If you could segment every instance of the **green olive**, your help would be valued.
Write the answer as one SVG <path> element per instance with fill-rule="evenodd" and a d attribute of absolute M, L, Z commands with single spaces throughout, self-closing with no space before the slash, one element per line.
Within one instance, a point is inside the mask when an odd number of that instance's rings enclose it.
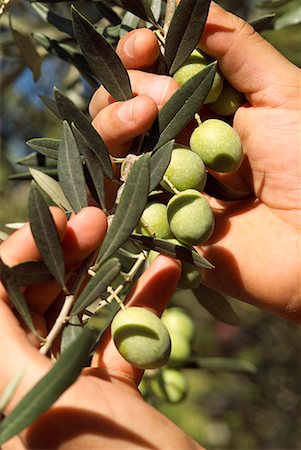
<path fill-rule="evenodd" d="M 191 354 L 191 345 L 189 341 L 185 337 L 180 334 L 176 332 L 169 332 L 171 341 L 171 350 L 168 362 L 168 366 L 175 367 L 181 367 L 185 365 L 189 361 Z"/>
<path fill-rule="evenodd" d="M 114 318 L 111 325 L 112 337 L 117 348 L 123 358 L 137 368 L 146 369 L 155 369 L 167 364 L 171 349 L 171 340 L 167 329 L 160 318 L 149 310 L 141 307 L 129 307 L 119 311 Z"/>
<path fill-rule="evenodd" d="M 167 207 L 162 203 L 157 202 L 153 202 L 148 204 L 143 213 L 140 219 L 140 221 L 135 231 L 146 236 L 155 237 L 163 239 L 167 239 L 173 237 L 167 218 Z"/>
<path fill-rule="evenodd" d="M 239 107 L 243 103 L 244 99 L 244 95 L 240 92 L 235 89 L 232 85 L 225 80 L 223 88 L 221 93 L 217 100 L 209 105 L 211 110 L 217 114 L 221 116 L 230 116 L 234 114 Z"/>
<path fill-rule="evenodd" d="M 206 181 L 207 176 L 205 166 L 201 158 L 187 147 L 181 146 L 177 146 L 172 150 L 171 159 L 161 184 L 164 188 L 173 193 L 173 190 L 164 179 L 165 177 L 179 192 L 191 188 L 203 191 Z"/>
<path fill-rule="evenodd" d="M 239 168 L 242 161 L 243 155 L 241 140 L 237 132 L 227 123 L 218 119 L 208 119 L 198 126 L 192 133 L 190 140 L 190 148 L 201 157 L 206 166 L 215 171 L 224 172 L 231 172 Z"/>
<path fill-rule="evenodd" d="M 191 318 L 186 312 L 183 308 L 175 307 L 170 307 L 164 311 L 162 316 L 162 320 L 171 335 L 172 334 L 177 333 L 187 340 L 188 342 L 192 342 L 195 336 L 196 328 L 194 322 Z"/>
<path fill-rule="evenodd" d="M 198 245 L 203 243 L 208 240 L 212 233 L 214 228 L 214 217 L 209 203 L 205 196 L 198 191 L 193 189 L 188 189 L 172 197 L 167 206 L 167 214 L 171 230 L 175 237 L 181 242 L 188 245 Z"/>
<path fill-rule="evenodd" d="M 160 400 L 165 401 L 172 403 L 178 403 L 183 400 L 186 396 L 188 391 L 188 383 L 186 378 L 183 373 L 176 369 L 170 368 L 163 368 L 151 381 L 151 387 L 154 393 Z"/>
<path fill-rule="evenodd" d="M 201 53 L 198 49 L 195 49 L 185 63 L 175 73 L 173 77 L 178 83 L 181 86 L 191 78 L 195 75 L 201 71 L 210 63 L 210 59 L 205 55 Z M 223 84 L 223 77 L 219 71 L 217 71 L 214 77 L 213 83 L 211 88 L 204 102 L 205 104 L 213 102 L 217 100 L 222 90 Z"/>

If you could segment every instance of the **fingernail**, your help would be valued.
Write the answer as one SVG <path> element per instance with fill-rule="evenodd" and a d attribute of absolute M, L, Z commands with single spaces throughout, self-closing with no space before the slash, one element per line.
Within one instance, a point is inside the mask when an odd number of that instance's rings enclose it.
<path fill-rule="evenodd" d="M 134 108 L 135 98 L 126 101 L 123 103 L 118 112 L 118 116 L 122 121 L 129 122 L 135 121 L 134 112 Z"/>
<path fill-rule="evenodd" d="M 154 99 L 158 106 L 163 106 L 165 102 L 167 93 L 169 88 L 172 81 L 171 77 L 166 76 L 162 76 L 157 79 L 153 81 L 152 80 L 148 94 L 149 95 Z"/>
<path fill-rule="evenodd" d="M 131 34 L 127 39 L 124 45 L 124 50 L 128 57 L 133 58 L 134 58 L 135 54 L 135 50 L 134 46 L 136 38 L 135 34 Z"/>

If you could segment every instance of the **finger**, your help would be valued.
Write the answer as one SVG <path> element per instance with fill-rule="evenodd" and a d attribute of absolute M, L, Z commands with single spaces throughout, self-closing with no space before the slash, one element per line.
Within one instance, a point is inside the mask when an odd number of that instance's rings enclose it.
<path fill-rule="evenodd" d="M 129 74 L 134 95 L 146 95 L 154 100 L 159 110 L 173 94 L 178 88 L 178 84 L 172 77 L 143 72 L 138 70 L 129 70 Z M 98 113 L 104 108 L 114 102 L 113 98 L 102 86 L 93 94 L 89 107 L 89 112 L 92 118 L 95 118 Z"/>
<path fill-rule="evenodd" d="M 201 41 L 199 45 L 202 50 L 219 60 L 219 67 L 224 75 L 233 86 L 238 90 L 244 93 L 252 105 L 263 105 L 267 104 L 270 106 L 276 105 L 283 101 L 283 91 L 278 87 L 283 86 L 283 80 L 287 80 L 290 73 L 294 76 L 297 85 L 299 77 L 297 68 L 278 52 L 274 47 L 261 37 L 259 33 L 255 32 L 253 27 L 240 18 L 226 11 L 221 7 L 213 2 L 211 2 L 208 18 L 203 32 Z M 271 91 L 274 95 L 268 95 Z"/>
<path fill-rule="evenodd" d="M 157 115 L 157 107 L 153 99 L 144 95 L 140 95 L 124 102 L 117 102 L 110 105 L 98 113 L 94 119 L 92 124 L 105 142 L 111 154 L 116 157 L 125 156 L 129 149 L 134 138 L 148 130 L 151 126 Z M 106 126 L 109 122 L 110 126 Z"/>
<path fill-rule="evenodd" d="M 167 305 L 169 300 L 177 286 L 181 271 L 181 262 L 168 257 L 160 255 L 154 261 L 148 269 L 144 272 L 127 298 L 126 305 L 144 307 L 150 309 L 160 317 Z M 110 329 L 105 334 L 93 357 L 92 363 L 92 367 L 97 367 L 106 371 L 113 376 L 125 379 L 137 385 L 141 378 L 143 371 L 134 367 L 123 359 L 117 350 L 111 338 Z"/>
<path fill-rule="evenodd" d="M 146 70 L 151 68 L 155 64 L 160 52 L 158 40 L 152 31 L 146 28 L 142 28 L 140 29 L 134 30 L 128 33 L 119 40 L 116 50 L 124 65 L 128 69 L 141 69 Z"/>

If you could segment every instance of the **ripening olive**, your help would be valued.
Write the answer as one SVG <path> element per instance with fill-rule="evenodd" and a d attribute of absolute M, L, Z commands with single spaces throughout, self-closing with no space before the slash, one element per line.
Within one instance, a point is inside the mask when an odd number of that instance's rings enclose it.
<path fill-rule="evenodd" d="M 192 245 L 198 245 L 204 243 L 212 234 L 214 227 L 214 217 L 209 203 L 205 196 L 198 191 L 193 189 L 188 189 L 172 197 L 168 203 L 167 208 L 168 221 L 172 232 L 177 239 L 185 244 Z"/>
<path fill-rule="evenodd" d="M 201 157 L 206 166 L 215 171 L 224 172 L 230 172 L 239 168 L 243 157 L 242 144 L 239 136 L 232 126 L 222 120 L 216 119 L 208 119 L 198 126 L 192 133 L 190 140 L 190 148 Z"/>
<path fill-rule="evenodd" d="M 175 73 L 173 77 L 178 83 L 181 86 L 196 74 L 201 71 L 210 63 L 210 59 L 205 55 L 201 53 L 199 49 L 195 49 L 185 63 Z M 211 88 L 204 102 L 205 104 L 210 103 L 216 101 L 220 94 L 222 90 L 223 84 L 223 77 L 219 71 L 217 71 L 214 77 L 213 83 Z"/>
<path fill-rule="evenodd" d="M 244 97 L 242 93 L 238 91 L 229 83 L 225 80 L 221 93 L 217 100 L 209 105 L 211 110 L 217 114 L 223 116 L 230 116 L 234 114 L 239 107 L 244 102 Z"/>
<path fill-rule="evenodd" d="M 165 365 L 168 361 L 171 349 L 171 340 L 167 329 L 160 318 L 151 311 L 141 307 L 129 307 L 119 311 L 114 318 L 111 325 L 112 337 L 117 348 L 123 358 L 134 366 L 143 369 L 154 369 Z"/>
<path fill-rule="evenodd" d="M 183 400 L 187 394 L 188 390 L 188 383 L 186 378 L 181 371 L 171 368 L 163 368 L 151 381 L 151 387 L 155 395 L 161 400 L 166 401 L 172 403 L 177 403 Z"/>
<path fill-rule="evenodd" d="M 181 146 L 177 146 L 172 150 L 171 159 L 167 169 L 164 175 L 169 181 L 179 192 L 190 188 L 200 190 L 198 191 L 203 191 L 206 181 L 207 176 L 205 166 L 201 158 L 187 147 Z M 166 189 L 173 193 L 172 189 L 163 178 L 161 185 Z"/>
<path fill-rule="evenodd" d="M 177 333 L 185 338 L 188 342 L 192 342 L 196 332 L 196 328 L 194 323 L 190 316 L 187 314 L 185 310 L 179 307 L 170 307 L 164 311 L 162 316 L 162 320 L 171 335 L 172 334 Z"/>
<path fill-rule="evenodd" d="M 167 218 L 167 207 L 162 203 L 157 202 L 153 202 L 148 204 L 143 212 L 138 225 L 135 231 L 146 236 L 155 237 L 163 239 L 167 239 L 173 237 Z"/>

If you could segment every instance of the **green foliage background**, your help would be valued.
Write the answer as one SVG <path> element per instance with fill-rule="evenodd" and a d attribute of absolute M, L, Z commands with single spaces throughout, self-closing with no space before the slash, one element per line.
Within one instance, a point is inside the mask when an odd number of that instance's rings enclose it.
<path fill-rule="evenodd" d="M 241 320 L 240 327 L 233 327 L 214 320 L 207 312 L 194 303 L 194 299 L 179 293 L 173 298 L 173 303 L 186 308 L 197 323 L 198 334 L 194 347 L 203 357 L 219 356 L 244 358 L 254 364 L 258 370 L 255 375 L 185 368 L 190 384 L 190 391 L 186 400 L 179 405 L 156 403 L 157 407 L 208 449 L 296 449 L 301 447 L 301 361 L 299 356 L 301 344 L 300 328 L 267 313 L 231 299 L 231 303 Z M 76 70 L 54 57 L 46 57 L 41 67 L 41 75 L 38 79 L 39 63 L 34 68 L 38 82 L 32 82 L 32 74 L 13 41 L 8 27 L 7 16 L 1 17 L 1 115 L 0 230 L 8 234 L 12 231 L 4 226 L 9 222 L 20 222 L 27 219 L 27 204 L 28 182 L 8 180 L 8 176 L 21 170 L 14 162 L 31 151 L 24 143 L 32 137 L 47 136 L 60 137 L 60 125 L 41 103 L 37 94 L 50 95 L 54 84 L 62 89 L 81 107 L 85 107 L 92 92 L 91 87 L 80 79 Z M 255 18 L 264 13 L 276 12 L 275 28 L 262 34 L 290 60 L 301 67 L 301 18 L 299 1 L 272 0 L 264 2 L 264 7 L 257 1 L 224 0 L 219 2 L 228 9 L 247 19 Z M 20 0 L 13 3 L 15 20 L 14 24 L 21 32 L 44 31 L 47 26 L 29 12 L 26 2 Z M 57 8 L 58 13 L 63 6 L 58 3 Z"/>

